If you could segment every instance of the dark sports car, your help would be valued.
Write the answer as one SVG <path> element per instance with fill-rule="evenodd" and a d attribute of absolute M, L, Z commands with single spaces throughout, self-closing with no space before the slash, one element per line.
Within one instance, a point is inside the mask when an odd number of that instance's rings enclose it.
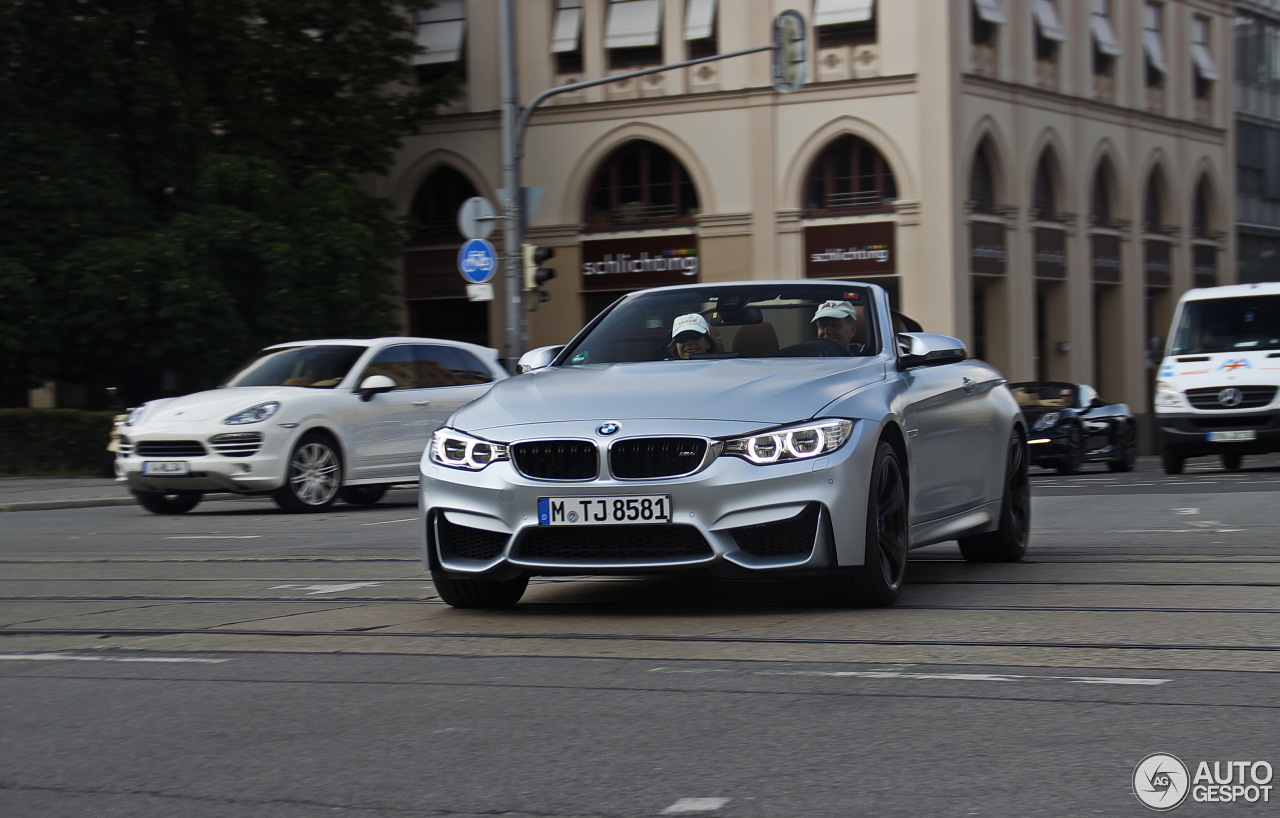
<path fill-rule="evenodd" d="M 1087 462 L 1106 462 L 1112 472 L 1127 472 L 1133 468 L 1138 450 L 1134 415 L 1125 403 L 1107 403 L 1090 385 L 1053 381 L 1017 382 L 1009 385 L 1031 430 L 1028 442 L 1031 464 L 1055 468 L 1061 474 L 1072 474 Z"/>

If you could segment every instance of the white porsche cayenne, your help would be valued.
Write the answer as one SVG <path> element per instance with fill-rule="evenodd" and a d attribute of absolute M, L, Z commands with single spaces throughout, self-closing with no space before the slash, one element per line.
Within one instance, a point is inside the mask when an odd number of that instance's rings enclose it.
<path fill-rule="evenodd" d="M 417 463 L 432 433 L 457 409 L 488 391 L 493 384 L 507 377 L 494 349 L 460 342 L 416 337 L 385 337 L 374 339 L 327 339 L 278 344 L 258 352 L 219 388 L 180 397 L 152 401 L 132 409 L 122 427 L 116 463 L 117 474 L 145 509 L 161 514 L 183 513 L 195 507 L 207 491 L 270 495 L 285 511 L 312 512 L 326 509 L 338 498 L 353 504 L 375 504 L 392 484 L 418 481 Z"/>

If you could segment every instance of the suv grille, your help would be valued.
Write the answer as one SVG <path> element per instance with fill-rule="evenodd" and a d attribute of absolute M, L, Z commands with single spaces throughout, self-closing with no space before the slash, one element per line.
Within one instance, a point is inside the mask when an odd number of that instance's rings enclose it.
<path fill-rule="evenodd" d="M 135 452 L 138 456 L 147 457 L 200 457 L 206 455 L 206 448 L 198 441 L 140 441 L 135 444 Z"/>
<path fill-rule="evenodd" d="M 1219 387 L 1190 389 L 1186 391 L 1187 398 L 1192 407 L 1202 410 L 1227 410 L 1254 409 L 1266 406 L 1274 399 L 1278 387 L 1276 386 L 1246 386 L 1234 387 L 1240 394 L 1240 402 L 1233 405 L 1222 405 L 1220 396 L 1227 389 Z"/>
<path fill-rule="evenodd" d="M 694 472 L 702 464 L 707 448 L 707 441 L 697 438 L 642 438 L 618 441 L 610 447 L 610 469 L 614 477 L 625 479 L 636 479 L 680 476 Z"/>
<path fill-rule="evenodd" d="M 598 476 L 599 465 L 596 445 L 589 441 L 573 440 L 517 442 L 509 447 L 515 467 L 525 476 L 536 479 L 557 480 L 591 480 Z"/>
<path fill-rule="evenodd" d="M 247 457 L 257 454 L 261 447 L 263 440 L 263 435 L 259 432 L 247 432 L 245 433 L 231 433 L 215 436 L 210 441 L 214 451 L 221 455 L 229 457 Z"/>
<path fill-rule="evenodd" d="M 596 564 L 609 563 L 639 565 L 708 559 L 713 555 L 712 548 L 693 526 L 663 524 L 658 525 L 570 527 L 540 527 L 527 529 L 514 549 L 513 558 L 531 561 L 570 564 L 589 563 Z"/>

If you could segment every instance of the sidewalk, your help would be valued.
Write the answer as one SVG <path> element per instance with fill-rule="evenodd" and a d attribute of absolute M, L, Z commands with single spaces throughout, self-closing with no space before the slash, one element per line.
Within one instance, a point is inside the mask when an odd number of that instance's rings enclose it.
<path fill-rule="evenodd" d="M 113 478 L 97 477 L 14 477 L 0 479 L 0 512 L 123 505 L 135 505 L 136 501 L 122 483 L 117 483 Z"/>

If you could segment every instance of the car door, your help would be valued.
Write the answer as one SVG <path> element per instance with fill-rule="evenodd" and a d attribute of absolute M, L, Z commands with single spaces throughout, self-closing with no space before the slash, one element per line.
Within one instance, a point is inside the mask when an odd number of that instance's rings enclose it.
<path fill-rule="evenodd" d="M 392 344 L 377 352 L 365 366 L 357 381 L 357 386 L 372 375 L 384 375 L 395 381 L 395 388 L 390 391 L 373 395 L 363 402 L 358 394 L 351 397 L 357 404 L 350 413 L 347 431 L 350 459 L 347 470 L 349 479 L 392 479 L 404 477 L 403 454 L 416 434 L 410 427 L 419 419 L 421 408 L 414 403 L 424 401 L 418 388 L 414 344 Z"/>
<path fill-rule="evenodd" d="M 958 513 L 990 499 L 992 485 L 1002 481 L 1008 430 L 994 425 L 990 402 L 990 392 L 1001 384 L 998 374 L 988 367 L 967 361 L 919 367 L 904 372 L 903 415 L 908 437 L 912 522 L 928 522 Z"/>
<path fill-rule="evenodd" d="M 494 376 L 483 363 L 466 350 L 442 344 L 415 344 L 412 351 L 416 377 L 409 403 L 411 416 L 406 422 L 400 450 L 396 454 L 398 467 L 416 475 L 421 455 L 429 441 L 431 434 L 445 422 L 456 410 L 485 393 L 493 384 Z"/>

